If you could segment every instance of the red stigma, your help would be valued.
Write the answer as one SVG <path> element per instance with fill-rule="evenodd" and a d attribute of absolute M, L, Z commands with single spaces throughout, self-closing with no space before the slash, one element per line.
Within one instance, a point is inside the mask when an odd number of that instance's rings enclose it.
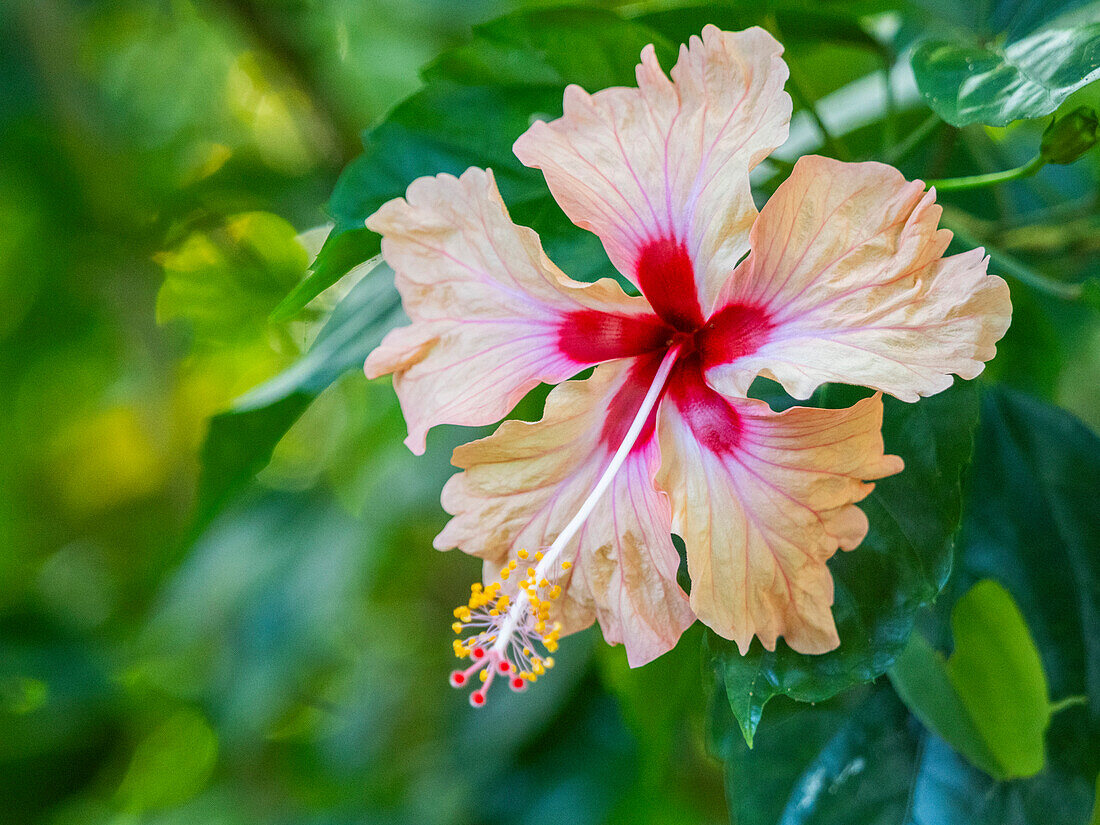
<path fill-rule="evenodd" d="M 471 694 L 469 700 L 471 705 L 476 708 L 484 706 L 486 699 L 485 694 L 480 691 L 476 691 Z"/>
<path fill-rule="evenodd" d="M 460 671 L 453 671 L 450 676 L 450 684 L 454 687 L 461 687 L 467 680 L 466 675 Z"/>
<path fill-rule="evenodd" d="M 483 659 L 486 655 L 485 649 L 479 646 L 475 648 L 472 652 L 473 658 L 477 660 Z"/>
<path fill-rule="evenodd" d="M 516 692 L 524 690 L 526 686 L 525 680 L 519 677 L 514 677 L 511 681 L 510 685 L 513 691 L 517 691 Z"/>

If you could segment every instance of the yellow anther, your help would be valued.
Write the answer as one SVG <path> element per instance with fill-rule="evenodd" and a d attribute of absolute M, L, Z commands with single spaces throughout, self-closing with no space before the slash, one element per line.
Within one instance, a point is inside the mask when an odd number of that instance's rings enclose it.
<path fill-rule="evenodd" d="M 483 682 L 487 681 L 488 674 L 488 670 L 486 669 L 479 672 L 479 680 Z"/>
<path fill-rule="evenodd" d="M 533 582 L 536 574 L 535 567 L 527 567 L 527 577 Z"/>
<path fill-rule="evenodd" d="M 544 578 L 542 578 L 539 583 L 539 587 L 542 588 L 546 588 L 549 584 L 549 583 L 548 579 Z"/>
<path fill-rule="evenodd" d="M 495 617 L 500 616 L 500 612 L 497 608 L 493 608 L 489 610 L 489 615 Z"/>
<path fill-rule="evenodd" d="M 520 549 L 517 554 L 520 560 L 526 560 L 529 556 L 527 549 Z"/>
<path fill-rule="evenodd" d="M 551 657 L 548 657 L 542 661 L 544 665 L 547 669 L 554 667 L 554 659 Z"/>
<path fill-rule="evenodd" d="M 508 566 L 509 570 L 515 570 L 517 566 L 517 561 L 514 559 L 509 561 Z"/>
<path fill-rule="evenodd" d="M 471 592 L 478 593 L 482 591 L 483 587 L 482 583 L 478 582 L 471 583 Z"/>
<path fill-rule="evenodd" d="M 500 579 L 506 580 L 509 576 L 510 572 L 511 572 L 509 568 L 505 567 L 500 572 Z"/>
<path fill-rule="evenodd" d="M 571 561 L 563 561 L 561 564 L 561 569 L 567 571 L 573 566 Z"/>
<path fill-rule="evenodd" d="M 562 592 L 562 587 L 559 585 L 555 585 L 551 589 L 549 595 L 551 599 L 557 599 L 561 596 Z"/>
<path fill-rule="evenodd" d="M 502 610 L 506 608 L 510 604 L 510 600 L 508 595 L 504 593 L 499 599 L 497 603 L 497 607 Z"/>
<path fill-rule="evenodd" d="M 464 627 L 463 623 L 455 621 L 452 625 L 452 629 L 456 634 L 460 634 Z"/>
<path fill-rule="evenodd" d="M 536 561 L 541 561 L 543 557 L 543 553 L 540 551 L 541 552 L 536 552 L 535 557 Z"/>

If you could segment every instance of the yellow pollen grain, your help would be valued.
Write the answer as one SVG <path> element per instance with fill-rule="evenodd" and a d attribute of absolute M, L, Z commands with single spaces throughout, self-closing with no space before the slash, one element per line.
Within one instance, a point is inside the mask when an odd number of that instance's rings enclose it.
<path fill-rule="evenodd" d="M 524 549 L 519 550 L 517 555 L 520 560 L 525 560 L 529 557 L 528 550 Z"/>
<path fill-rule="evenodd" d="M 568 561 L 562 561 L 561 566 L 562 570 L 569 570 L 572 566 L 572 562 Z"/>

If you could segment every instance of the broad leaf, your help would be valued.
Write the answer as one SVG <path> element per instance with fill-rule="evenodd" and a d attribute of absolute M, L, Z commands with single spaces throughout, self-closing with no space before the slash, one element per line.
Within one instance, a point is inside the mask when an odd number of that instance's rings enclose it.
<path fill-rule="evenodd" d="M 313 272 L 278 306 L 277 317 L 290 317 L 355 266 L 379 253 L 379 237 L 364 228 L 364 220 L 386 201 L 404 194 L 409 183 L 417 177 L 442 173 L 459 174 L 472 165 L 493 170 L 509 210 L 557 210 L 539 172 L 522 166 L 512 153 L 512 144 L 536 119 L 560 116 L 565 85 L 577 83 L 592 91 L 609 86 L 633 84 L 638 55 L 645 44 L 655 43 L 665 64 L 670 66 L 676 52 L 659 34 L 605 11 L 577 9 L 521 11 L 477 28 L 472 42 L 443 55 L 425 71 L 426 87 L 395 108 L 384 122 L 364 137 L 365 153 L 347 166 L 328 205 L 336 224 L 313 266 Z M 589 243 L 571 224 L 567 231 L 577 244 Z"/>
<path fill-rule="evenodd" d="M 837 589 L 833 611 L 841 643 L 835 651 L 813 657 L 796 653 L 780 641 L 772 653 L 756 642 L 743 658 L 734 644 L 709 633 L 708 638 L 720 690 L 725 692 L 747 742 L 751 743 L 765 704 L 774 696 L 785 695 L 803 701 L 822 701 L 851 686 L 881 676 L 906 645 L 917 609 L 930 603 L 940 591 L 950 571 L 952 538 L 960 521 L 960 476 L 970 457 L 972 432 L 977 416 L 977 392 L 971 384 L 959 383 L 953 389 L 911 405 L 886 398 L 883 432 L 887 451 L 901 456 L 907 465 L 900 475 L 877 482 L 875 490 L 861 505 L 870 520 L 870 534 L 854 552 L 837 554 L 829 563 Z M 830 388 L 829 402 L 845 407 L 852 398 L 848 388 Z"/>
<path fill-rule="evenodd" d="M 943 656 L 933 648 L 921 633 L 915 631 L 903 652 L 889 672 L 890 680 L 901 699 L 922 723 L 946 741 L 972 764 L 991 776 L 1001 777 L 1002 770 L 951 683 Z"/>
<path fill-rule="evenodd" d="M 1024 36 L 1011 38 L 1001 43 L 961 35 L 949 40 L 932 40 L 922 43 L 913 54 L 912 63 L 920 91 L 934 111 L 951 125 L 962 126 L 972 123 L 1001 126 L 1021 118 L 1037 118 L 1051 113 L 1075 90 L 1100 77 L 1100 4 L 1094 3 L 1084 8 L 1061 17 Z"/>
<path fill-rule="evenodd" d="M 977 579 L 994 577 L 1011 591 L 1036 642 L 1055 700 L 1084 693 L 1090 705 L 1066 707 L 1054 716 L 1046 735 L 1047 767 L 1035 776 L 1001 783 L 973 766 L 909 714 L 885 683 L 858 689 L 816 706 L 777 700 L 751 751 L 742 740 L 740 728 L 720 694 L 713 701 L 710 731 L 711 746 L 726 762 L 731 821 L 740 825 L 833 825 L 880 823 L 892 825 L 1079 825 L 1089 820 L 1100 762 L 1100 722 L 1097 673 L 1100 612 L 1100 513 L 1095 506 L 1100 489 L 1100 439 L 1064 412 L 1021 395 L 998 389 L 984 392 L 955 574 L 947 594 L 936 603 L 936 617 L 945 624 L 955 595 L 967 592 Z"/>
<path fill-rule="evenodd" d="M 1016 601 L 1040 653 L 1052 700 L 1056 703 L 1072 696 L 1086 696 L 1089 708 L 1067 708 L 1052 719 L 1050 737 L 1061 739 L 1060 747 L 1048 746 L 1048 760 L 1068 766 L 1083 765 L 1091 778 L 1100 768 L 1100 553 L 1100 507 L 1100 438 L 1069 414 L 1020 393 L 999 389 L 985 392 L 982 404 L 982 423 L 976 442 L 976 459 L 971 471 L 967 510 L 960 542 L 962 553 L 952 585 L 953 592 L 962 593 L 978 580 L 992 577 L 1004 585 Z"/>
<path fill-rule="evenodd" d="M 1044 765 L 1044 736 L 1051 715 L 1046 682 L 1040 658 L 1023 619 L 1010 594 L 992 580 L 982 580 L 960 599 L 951 615 L 955 650 L 946 662 L 920 635 L 915 633 L 901 658 L 890 671 L 891 682 L 916 716 L 976 766 L 997 779 L 1035 775 Z"/>

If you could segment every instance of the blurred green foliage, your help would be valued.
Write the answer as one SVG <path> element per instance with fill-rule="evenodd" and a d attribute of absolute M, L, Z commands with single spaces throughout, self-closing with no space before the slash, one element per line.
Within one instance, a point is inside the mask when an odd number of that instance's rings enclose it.
<path fill-rule="evenodd" d="M 961 513 L 963 530 L 947 592 L 917 619 L 930 645 L 946 654 L 951 606 L 977 579 L 994 578 L 1010 591 L 1037 646 L 1052 698 L 1089 697 L 1051 718 L 1045 769 L 1026 782 L 996 783 L 917 722 L 884 680 L 811 706 L 780 697 L 769 704 L 750 753 L 693 628 L 674 652 L 637 672 L 591 631 L 563 644 L 553 677 L 521 697 L 505 696 L 476 715 L 447 685 L 450 610 L 481 567 L 474 559 L 429 550 L 444 517 L 438 502 L 451 448 L 470 432 L 437 431 L 419 460 L 401 446 L 405 426 L 387 382 L 366 382 L 356 365 L 398 317 L 388 268 L 361 266 L 378 248 L 360 220 L 417 175 L 491 164 L 515 218 L 540 230 L 549 255 L 575 278 L 595 277 L 609 268 L 598 242 L 573 228 L 509 148 L 533 114 L 556 115 L 564 82 L 630 83 L 639 46 L 654 40 L 666 65 L 678 44 L 710 21 L 731 29 L 763 23 L 783 36 L 797 89 L 793 139 L 780 158 L 814 150 L 896 163 L 911 179 L 971 175 L 1022 165 L 1037 152 L 1047 122 L 976 117 L 959 129 L 931 115 L 918 91 L 948 89 L 954 74 L 912 77 L 909 56 L 933 39 L 962 50 L 1023 43 L 1064 12 L 1095 27 L 1096 3 L 973 2 L 607 2 L 526 17 L 515 0 L 10 0 L 0 4 L 0 527 L 0 822 L 42 825 L 264 823 L 725 822 L 768 822 L 1086 822 L 1092 803 L 1100 750 L 1100 533 L 1096 513 L 1100 381 L 1098 153 L 988 191 L 944 193 L 945 221 L 963 245 L 985 245 L 1013 288 L 1015 321 L 983 379 L 981 422 Z M 905 613 L 871 625 L 901 646 L 918 603 L 930 601 L 947 571 L 944 544 L 958 517 L 957 473 L 930 462 L 927 490 L 936 517 L 890 528 L 916 539 Z M 891 438 L 918 450 L 936 427 L 970 438 L 949 395 L 898 415 Z M 1032 115 L 1100 106 L 1100 88 L 1069 78 Z M 860 679 L 882 672 L 893 660 L 870 642 Z M 763 199 L 784 175 L 776 163 L 755 181 Z M 854 681 L 842 667 L 831 672 L 838 686 Z M 538 415 L 537 393 L 517 414 Z M 1084 23 L 1072 42 L 1095 42 Z M 895 508 L 884 483 L 878 507 Z"/>

